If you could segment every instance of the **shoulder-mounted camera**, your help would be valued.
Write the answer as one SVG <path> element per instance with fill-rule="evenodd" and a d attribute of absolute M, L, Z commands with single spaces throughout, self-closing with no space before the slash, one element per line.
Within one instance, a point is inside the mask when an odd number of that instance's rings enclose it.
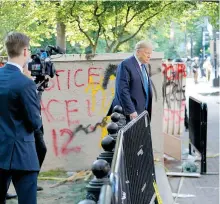
<path fill-rule="evenodd" d="M 51 55 L 62 54 L 63 54 L 66 52 L 58 46 L 50 46 L 49 44 L 45 50 L 41 49 L 35 54 L 31 55 L 31 57 L 32 61 L 28 63 L 28 69 L 31 73 L 31 77 L 32 75 L 35 79 L 34 80 L 37 85 L 38 92 L 39 91 L 44 91 L 44 89 L 48 87 L 49 78 L 45 77 L 48 76 L 51 78 L 52 78 L 56 75 L 56 70 L 54 66 L 53 62 L 51 62 Z"/>

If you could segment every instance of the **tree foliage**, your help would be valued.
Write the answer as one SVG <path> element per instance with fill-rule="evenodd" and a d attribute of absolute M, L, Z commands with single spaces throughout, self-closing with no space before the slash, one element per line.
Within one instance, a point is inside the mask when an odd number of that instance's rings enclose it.
<path fill-rule="evenodd" d="M 59 34 L 56 29 L 58 23 L 63 24 L 67 43 L 67 50 L 77 52 L 85 52 L 85 47 L 87 52 L 109 52 L 130 51 L 137 40 L 144 39 L 148 36 L 151 36 L 150 31 L 155 35 L 160 36 L 162 45 L 164 40 L 169 34 L 169 30 L 171 22 L 180 24 L 181 29 L 189 33 L 194 31 L 196 26 L 203 16 L 208 16 L 210 23 L 217 28 L 219 20 L 218 9 L 218 5 L 212 3 L 193 1 L 181 1 L 183 0 L 171 1 L 164 0 L 158 1 L 81 1 L 55 0 L 51 1 L 41 0 L 20 0 L 14 1 L 0 0 L 0 21 L 1 25 L 0 32 L 0 51 L 1 51 L 4 37 L 8 32 L 16 30 L 26 33 L 32 38 L 32 46 L 39 46 L 47 41 L 47 39 L 52 39 Z M 159 33 L 154 30 L 159 27 Z"/>
<path fill-rule="evenodd" d="M 120 46 L 132 39 L 155 23 L 164 17 L 169 18 L 174 15 L 175 12 L 177 16 L 187 7 L 191 7 L 195 4 L 189 2 L 169 1 L 92 1 L 83 3 L 78 1 L 74 1 L 71 5 L 67 3 L 67 7 L 66 13 L 68 16 L 68 24 L 78 29 L 73 31 L 68 25 L 69 36 L 70 41 L 77 41 L 80 43 L 85 43 L 90 45 L 93 52 L 95 52 L 100 39 L 105 39 L 106 52 L 115 52 L 119 51 Z M 173 9 L 172 13 L 169 11 Z"/>
<path fill-rule="evenodd" d="M 26 1 L 19 0 L 15 1 L 0 0 L 0 22 L 1 26 L 0 31 L 0 53 L 3 48 L 3 40 L 7 33 L 14 31 L 23 32 L 32 38 L 31 44 L 34 46 L 40 46 L 40 42 L 45 38 L 50 38 L 51 34 L 55 32 L 54 28 L 55 22 L 55 18 L 53 14 L 55 10 L 54 8 L 50 7 L 49 11 L 51 14 L 48 19 L 48 9 L 46 9 L 50 3 L 45 1 L 46 2 L 34 2 L 30 0 Z"/>

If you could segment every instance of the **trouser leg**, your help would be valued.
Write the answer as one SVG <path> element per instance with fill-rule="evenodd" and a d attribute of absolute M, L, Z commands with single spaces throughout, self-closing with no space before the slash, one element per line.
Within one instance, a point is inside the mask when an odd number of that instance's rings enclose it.
<path fill-rule="evenodd" d="M 5 204 L 6 202 L 6 195 L 12 178 L 11 173 L 11 171 L 10 170 L 6 170 L 0 169 L 0 204 Z"/>
<path fill-rule="evenodd" d="M 12 181 L 14 185 L 16 192 L 18 196 L 18 204 L 37 204 L 37 180 L 38 172 L 32 171 L 13 171 L 12 176 Z"/>

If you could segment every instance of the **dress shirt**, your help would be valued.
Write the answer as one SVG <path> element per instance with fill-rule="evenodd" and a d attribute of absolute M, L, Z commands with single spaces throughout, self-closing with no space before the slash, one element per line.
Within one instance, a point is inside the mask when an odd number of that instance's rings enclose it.
<path fill-rule="evenodd" d="M 20 70 L 23 74 L 23 69 L 19 64 L 11 62 L 7 62 L 7 64 L 9 64 L 15 66 L 20 69 Z"/>
<path fill-rule="evenodd" d="M 135 53 L 134 56 L 137 61 L 141 71 L 142 71 L 142 65 L 141 67 L 142 64 L 137 57 Z M 146 63 L 145 65 L 146 69 L 148 67 Z M 148 79 L 148 75 L 146 71 L 147 80 Z"/>

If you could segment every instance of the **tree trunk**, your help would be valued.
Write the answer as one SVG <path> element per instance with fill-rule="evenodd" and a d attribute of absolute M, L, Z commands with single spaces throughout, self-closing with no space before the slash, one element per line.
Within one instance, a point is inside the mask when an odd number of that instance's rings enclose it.
<path fill-rule="evenodd" d="M 66 27 L 64 23 L 62 22 L 57 22 L 57 29 L 56 27 L 57 32 L 56 45 L 60 47 L 65 50 L 66 50 Z"/>
<path fill-rule="evenodd" d="M 106 49 L 106 53 L 111 53 L 115 51 L 113 51 L 116 45 L 117 45 L 116 41 L 112 41 L 114 42 L 111 42 L 111 45 L 106 47 L 105 51 Z"/>

